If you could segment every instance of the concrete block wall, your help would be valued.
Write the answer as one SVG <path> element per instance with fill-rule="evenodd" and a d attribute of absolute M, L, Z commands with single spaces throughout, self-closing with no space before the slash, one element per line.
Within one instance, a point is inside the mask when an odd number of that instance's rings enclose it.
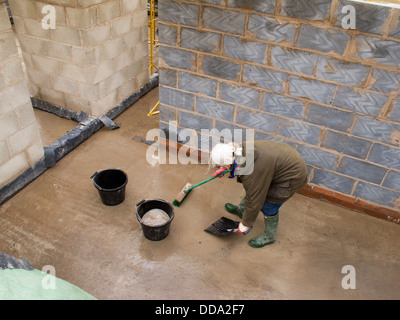
<path fill-rule="evenodd" d="M 149 80 L 148 59 L 148 30 L 147 1 L 142 0 L 9 0 L 10 5 L 28 76 L 30 93 L 36 98 L 73 111 L 83 112 L 96 117 L 102 115 L 139 89 Z M 43 9 L 47 4 L 55 8 L 55 28 L 42 28 L 42 22 L 48 23 L 49 11 Z"/>
<path fill-rule="evenodd" d="M 4 1 L 0 1 L 0 188 L 8 183 L 14 178 L 30 167 L 43 157 L 44 153 L 42 143 L 33 111 L 29 93 L 18 53 L 16 44 L 7 11 L 6 5 Z"/>
<path fill-rule="evenodd" d="M 392 220 L 400 221 L 400 38 L 399 9 L 344 0 L 254 0 L 250 1 L 210 0 L 159 1 L 160 75 L 160 128 L 169 130 L 169 121 L 177 121 L 177 131 L 191 127 L 201 134 L 201 129 L 254 128 L 258 139 L 282 140 L 295 146 L 308 164 L 310 185 L 303 191 L 331 198 L 350 208 L 362 211 L 379 208 L 390 213 Z M 356 29 L 345 29 L 341 23 L 346 14 L 341 12 L 345 5 L 353 5 L 356 13 Z"/>

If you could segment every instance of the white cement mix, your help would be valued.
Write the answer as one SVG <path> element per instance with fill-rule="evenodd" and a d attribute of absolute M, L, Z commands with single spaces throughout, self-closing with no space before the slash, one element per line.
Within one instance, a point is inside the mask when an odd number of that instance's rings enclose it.
<path fill-rule="evenodd" d="M 170 218 L 168 214 L 164 211 L 160 209 L 152 209 L 145 213 L 142 218 L 142 223 L 148 226 L 156 226 L 164 224 L 170 220 Z"/>

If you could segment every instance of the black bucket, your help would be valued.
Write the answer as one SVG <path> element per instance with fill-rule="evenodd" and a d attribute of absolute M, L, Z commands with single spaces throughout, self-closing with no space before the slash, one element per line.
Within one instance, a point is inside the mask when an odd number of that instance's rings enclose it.
<path fill-rule="evenodd" d="M 149 240 L 154 241 L 158 241 L 163 239 L 167 237 L 169 233 L 170 225 L 174 217 L 174 210 L 172 205 L 168 202 L 164 200 L 158 199 L 152 199 L 150 200 L 143 200 L 136 205 L 136 214 L 137 218 L 141 225 L 142 230 L 145 237 Z M 169 221 L 165 223 L 159 225 L 153 226 L 149 226 L 143 223 L 142 218 L 146 213 L 153 209 L 158 209 L 162 210 L 167 213 L 169 217 Z"/>
<path fill-rule="evenodd" d="M 96 172 L 92 175 L 93 182 L 95 187 L 97 188 L 103 203 L 108 206 L 114 206 L 119 204 L 123 202 L 125 198 L 125 190 L 128 178 L 126 173 L 119 169 L 108 169 Z"/>

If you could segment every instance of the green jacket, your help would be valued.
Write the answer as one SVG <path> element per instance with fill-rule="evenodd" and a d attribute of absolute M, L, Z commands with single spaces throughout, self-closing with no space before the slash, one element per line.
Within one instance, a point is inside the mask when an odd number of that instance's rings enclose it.
<path fill-rule="evenodd" d="M 273 203 L 282 203 L 286 201 L 307 183 L 307 170 L 305 162 L 297 151 L 292 147 L 285 143 L 266 140 L 258 141 L 254 141 L 254 163 L 253 172 L 249 174 L 245 174 L 245 169 L 241 172 L 240 167 L 237 171 L 238 177 L 238 181 L 242 183 L 246 192 L 245 201 L 245 207 L 242 221 L 245 226 L 252 226 L 258 215 L 265 201 Z M 252 145 L 243 143 L 243 155 L 247 156 L 251 150 L 245 150 Z"/>

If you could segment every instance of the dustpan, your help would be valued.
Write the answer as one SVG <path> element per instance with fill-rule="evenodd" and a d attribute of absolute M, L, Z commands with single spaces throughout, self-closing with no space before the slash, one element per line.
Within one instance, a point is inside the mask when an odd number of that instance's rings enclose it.
<path fill-rule="evenodd" d="M 227 236 L 233 233 L 238 227 L 239 226 L 239 222 L 230 219 L 225 217 L 221 217 L 221 218 L 212 224 L 206 229 L 203 231 L 205 231 L 212 234 L 216 236 L 222 237 Z"/>

